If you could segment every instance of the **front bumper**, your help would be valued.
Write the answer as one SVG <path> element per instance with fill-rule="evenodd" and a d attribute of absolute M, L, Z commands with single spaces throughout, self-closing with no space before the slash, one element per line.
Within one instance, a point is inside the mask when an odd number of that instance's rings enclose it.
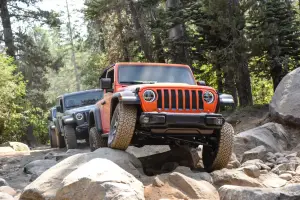
<path fill-rule="evenodd" d="M 87 133 L 88 135 L 88 123 L 84 123 L 84 124 L 76 126 L 76 133 L 79 134 L 86 134 Z"/>
<path fill-rule="evenodd" d="M 142 128 L 157 129 L 187 129 L 185 128 L 192 129 L 202 129 L 206 130 L 221 129 L 225 121 L 221 114 L 217 114 L 197 113 L 193 114 L 187 113 L 168 113 L 164 112 L 160 113 L 156 112 L 143 112 L 140 117 L 140 124 Z"/>

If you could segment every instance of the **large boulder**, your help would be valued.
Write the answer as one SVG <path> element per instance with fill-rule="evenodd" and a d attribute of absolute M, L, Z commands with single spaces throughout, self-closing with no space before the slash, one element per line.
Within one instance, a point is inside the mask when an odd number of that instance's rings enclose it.
<path fill-rule="evenodd" d="M 0 147 L 0 154 L 3 153 L 8 153 L 15 152 L 15 150 L 11 147 L 7 146 L 9 147 Z"/>
<path fill-rule="evenodd" d="M 267 152 L 282 152 L 287 149 L 291 146 L 290 142 L 291 142 L 290 136 L 281 124 L 274 123 L 270 122 L 272 123 L 263 124 L 265 125 L 240 133 L 234 137 L 234 152 L 239 160 L 241 161 L 244 153 L 261 145 L 264 146 Z"/>
<path fill-rule="evenodd" d="M 214 185 L 218 187 L 220 187 L 224 185 L 237 185 L 241 186 L 258 187 L 263 187 L 263 186 L 259 181 L 254 178 L 248 176 L 242 171 L 237 170 L 233 169 L 229 169 L 223 168 L 225 169 L 215 171 L 211 173 L 213 180 Z"/>
<path fill-rule="evenodd" d="M 300 184 L 294 184 L 281 188 L 275 188 L 277 189 L 269 188 L 261 188 L 245 187 L 228 185 L 224 186 L 219 189 L 220 199 L 223 200 L 276 200 L 295 200 L 300 199 Z"/>
<path fill-rule="evenodd" d="M 111 161 L 106 159 L 97 158 L 88 162 L 72 172 L 64 178 L 62 188 L 59 189 L 56 195 L 56 200 L 71 200 L 94 199 L 114 199 L 119 200 L 123 199 L 142 200 L 144 199 L 144 189 L 143 184 L 139 181 L 132 175 L 127 172 Z"/>
<path fill-rule="evenodd" d="M 4 144 L 0 146 L 9 146 L 13 149 L 15 150 L 13 151 L 30 151 L 30 147 L 29 149 L 28 145 L 25 144 L 20 142 L 6 142 L 8 143 L 4 143 Z"/>
<path fill-rule="evenodd" d="M 64 183 L 63 182 L 64 178 L 77 169 L 82 165 L 96 158 L 105 158 L 110 160 L 118 165 L 126 171 L 131 174 L 138 178 L 142 176 L 141 170 L 142 166 L 139 160 L 130 154 L 123 151 L 106 148 L 101 148 L 93 152 L 78 154 L 72 156 L 65 159 L 59 163 L 52 167 L 46 171 L 33 182 L 26 187 L 21 195 L 20 200 L 24 199 L 29 200 L 38 200 L 53 199 L 55 196 L 57 191 L 64 187 Z"/>
<path fill-rule="evenodd" d="M 187 199 L 196 199 L 215 200 L 219 200 L 219 195 L 216 189 L 213 185 L 206 181 L 193 179 L 182 174 L 177 172 L 172 172 L 174 173 L 168 174 L 160 175 L 156 177 L 151 185 L 146 186 L 145 191 L 145 198 L 148 199 Z"/>
<path fill-rule="evenodd" d="M 285 76 L 277 87 L 271 102 L 269 106 L 270 113 L 272 118 L 280 123 L 289 124 L 300 126 L 300 100 L 299 102 L 300 96 L 300 68 L 297 68 Z"/>
<path fill-rule="evenodd" d="M 10 195 L 6 193 L 0 192 L 0 200 L 14 200 L 14 198 Z"/>
<path fill-rule="evenodd" d="M 39 176 L 44 172 L 53 166 L 57 164 L 57 162 L 53 160 L 36 160 L 29 163 L 24 166 L 24 170 L 23 171 L 28 174 L 33 174 Z"/>

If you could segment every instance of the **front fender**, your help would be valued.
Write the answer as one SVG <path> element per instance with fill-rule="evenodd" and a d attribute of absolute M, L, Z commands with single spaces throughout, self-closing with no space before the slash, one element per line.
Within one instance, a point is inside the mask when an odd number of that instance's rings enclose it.
<path fill-rule="evenodd" d="M 74 115 L 65 115 L 67 116 L 63 116 L 62 119 L 63 123 L 66 125 L 74 124 L 76 122 L 73 116 Z"/>
<path fill-rule="evenodd" d="M 113 94 L 112 100 L 113 99 L 118 99 L 118 101 L 123 103 L 124 104 L 140 104 L 140 99 L 138 95 L 134 92 L 129 90 L 125 90 L 125 91 L 118 92 Z"/>
<path fill-rule="evenodd" d="M 94 126 L 95 126 L 98 132 L 99 133 L 103 133 L 103 129 L 102 125 L 100 112 L 100 108 L 97 107 L 95 108 L 91 110 L 90 109 L 89 116 L 90 116 L 89 119 L 89 128 L 93 127 Z"/>

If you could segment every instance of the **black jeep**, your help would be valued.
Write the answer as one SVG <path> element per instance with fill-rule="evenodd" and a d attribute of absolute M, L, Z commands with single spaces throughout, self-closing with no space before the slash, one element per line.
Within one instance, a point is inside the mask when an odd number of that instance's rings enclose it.
<path fill-rule="evenodd" d="M 57 98 L 57 104 L 56 108 L 57 112 L 55 123 L 57 129 L 58 135 L 58 145 L 61 149 L 66 145 L 68 149 L 73 149 L 77 148 L 77 139 L 81 140 L 85 139 L 88 144 L 88 140 L 89 142 L 88 123 L 89 111 L 94 107 L 96 102 L 97 102 L 103 98 L 103 91 L 98 89 L 89 90 L 71 93 L 65 94 Z"/>

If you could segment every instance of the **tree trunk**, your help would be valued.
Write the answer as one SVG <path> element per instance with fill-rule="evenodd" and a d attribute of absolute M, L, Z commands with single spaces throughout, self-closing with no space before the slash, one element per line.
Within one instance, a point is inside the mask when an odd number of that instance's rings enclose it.
<path fill-rule="evenodd" d="M 151 48 L 146 37 L 145 32 L 143 28 L 140 23 L 139 16 L 133 1 L 132 0 L 128 0 L 129 4 L 129 6 L 133 21 L 133 23 L 137 32 L 140 44 L 143 51 L 147 60 L 151 62 L 155 61 L 154 60 L 152 54 Z"/>
<path fill-rule="evenodd" d="M 155 38 L 155 46 L 156 54 L 156 58 L 158 62 L 163 63 L 165 62 L 164 53 L 161 39 L 159 35 L 159 34 L 156 33 L 154 36 Z"/>
<path fill-rule="evenodd" d="M 15 58 L 15 48 L 13 38 L 13 34 L 11 24 L 10 16 L 9 11 L 7 5 L 7 0 L 0 0 L 0 9 L 1 18 L 3 29 L 4 39 L 5 45 L 7 49 L 6 51 L 7 55 L 11 56 L 11 57 Z"/>
<path fill-rule="evenodd" d="M 245 107 L 243 106 L 253 105 L 253 101 L 251 87 L 250 73 L 249 72 L 247 61 L 243 60 L 245 61 L 241 61 L 237 63 L 236 83 L 237 89 L 238 90 L 239 102 L 240 106 Z"/>
<path fill-rule="evenodd" d="M 280 82 L 283 78 L 288 72 L 284 70 L 283 69 L 282 65 L 277 61 L 276 62 L 276 58 L 273 58 L 272 60 L 270 72 L 273 82 L 273 87 L 274 93 L 276 89 Z"/>
<path fill-rule="evenodd" d="M 35 137 L 33 133 L 33 125 L 29 125 L 27 128 L 26 138 L 28 146 L 31 147 L 35 147 L 37 146 L 37 142 Z"/>
<path fill-rule="evenodd" d="M 124 26 L 122 21 L 121 12 L 118 8 L 117 10 L 117 15 L 119 23 L 119 28 L 118 26 L 120 36 L 121 44 L 123 51 L 123 56 L 124 62 L 130 62 L 129 49 L 128 51 L 127 45 L 125 39 L 125 35 L 124 37 L 123 30 Z"/>
<path fill-rule="evenodd" d="M 223 93 L 224 88 L 222 74 L 222 69 L 220 64 L 216 64 L 216 71 L 217 81 L 218 91 L 219 93 Z"/>
<path fill-rule="evenodd" d="M 227 67 L 229 69 L 225 70 L 224 75 L 225 80 L 224 87 L 224 91 L 228 91 L 233 97 L 235 103 L 233 107 L 236 108 L 238 104 L 238 100 L 237 95 L 236 87 L 234 79 L 234 71 L 231 69 L 230 69 Z"/>

